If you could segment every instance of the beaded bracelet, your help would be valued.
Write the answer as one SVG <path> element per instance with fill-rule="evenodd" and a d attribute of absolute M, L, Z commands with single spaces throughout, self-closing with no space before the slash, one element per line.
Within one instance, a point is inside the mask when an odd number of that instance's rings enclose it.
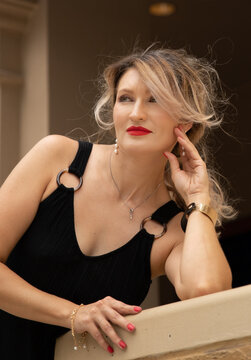
<path fill-rule="evenodd" d="M 84 304 L 80 304 L 78 307 L 73 310 L 71 316 L 70 315 L 71 323 L 71 331 L 74 343 L 74 350 L 77 350 L 82 348 L 86 349 L 87 348 L 86 343 L 86 336 L 87 332 L 81 333 L 81 338 L 79 342 L 77 341 L 74 328 L 76 315 L 80 308 L 84 306 Z"/>

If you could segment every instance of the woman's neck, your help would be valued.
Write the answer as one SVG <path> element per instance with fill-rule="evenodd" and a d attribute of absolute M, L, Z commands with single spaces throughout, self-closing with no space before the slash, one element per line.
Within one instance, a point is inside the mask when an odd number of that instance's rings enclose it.
<path fill-rule="evenodd" d="M 125 153 L 121 151 L 116 155 L 110 147 L 109 162 L 109 167 L 111 179 L 118 191 L 119 198 L 130 206 L 136 206 L 141 202 L 145 200 L 148 196 L 153 198 L 160 192 L 167 192 L 166 188 L 164 185 L 164 170 L 166 162 L 164 156 L 162 157 L 158 154 L 141 154 Z"/>

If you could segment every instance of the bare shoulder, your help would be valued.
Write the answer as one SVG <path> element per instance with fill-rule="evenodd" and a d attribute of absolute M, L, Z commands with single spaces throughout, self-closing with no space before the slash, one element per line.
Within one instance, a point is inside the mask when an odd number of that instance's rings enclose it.
<path fill-rule="evenodd" d="M 13 182 L 19 181 L 28 181 L 29 176 L 33 182 L 38 181 L 43 188 L 46 184 L 48 184 L 56 167 L 60 167 L 62 163 L 73 156 L 78 146 L 78 142 L 61 135 L 48 135 L 36 143 L 32 148 L 20 161 L 12 171 L 2 186 L 3 189 L 7 186 L 12 186 Z"/>
<path fill-rule="evenodd" d="M 47 175 L 47 180 L 42 197 L 41 196 L 41 201 L 45 199 L 49 194 L 55 190 L 56 186 L 56 178 L 58 173 L 62 170 L 69 167 L 76 155 L 79 146 L 78 141 L 61 135 L 49 135 L 41 140 L 36 146 L 38 149 L 40 156 L 43 157 L 42 162 L 37 172 L 40 173 L 46 169 Z M 42 164 L 46 164 L 46 166 L 41 166 Z"/>
<path fill-rule="evenodd" d="M 60 135 L 52 134 L 54 135 L 49 135 L 43 138 L 32 148 L 30 152 L 33 153 L 35 157 L 38 156 L 45 159 L 49 157 L 50 163 L 53 161 L 57 161 L 63 158 L 70 158 L 75 155 L 78 147 L 78 142 L 70 138 Z"/>
<path fill-rule="evenodd" d="M 165 264 L 167 259 L 170 255 L 174 248 L 183 243 L 184 239 L 184 232 L 183 232 L 180 224 L 183 213 L 179 213 L 170 220 L 167 225 L 167 230 L 165 234 L 160 238 L 154 241 L 151 255 L 152 278 L 165 274 Z"/>

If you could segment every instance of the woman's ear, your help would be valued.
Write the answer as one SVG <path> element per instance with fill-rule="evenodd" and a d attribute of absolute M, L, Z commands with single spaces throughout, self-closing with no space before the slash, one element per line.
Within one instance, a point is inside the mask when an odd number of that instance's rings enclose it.
<path fill-rule="evenodd" d="M 191 121 L 190 123 L 182 124 L 179 125 L 179 128 L 180 126 L 182 130 L 186 133 L 192 128 L 193 124 Z"/>

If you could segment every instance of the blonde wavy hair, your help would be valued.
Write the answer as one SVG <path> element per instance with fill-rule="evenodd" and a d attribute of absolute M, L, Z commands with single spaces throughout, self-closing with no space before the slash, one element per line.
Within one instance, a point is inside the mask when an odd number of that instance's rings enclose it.
<path fill-rule="evenodd" d="M 212 65 L 205 59 L 199 59 L 189 54 L 183 48 L 178 50 L 149 47 L 145 50 L 137 51 L 127 56 L 120 58 L 105 69 L 101 80 L 101 96 L 96 104 L 94 111 L 96 121 L 103 134 L 114 129 L 112 113 L 114 104 L 116 100 L 117 86 L 122 75 L 130 68 L 135 68 L 139 73 L 155 99 L 167 112 L 181 124 L 193 123 L 192 127 L 186 134 L 196 147 L 207 166 L 210 185 L 211 204 L 216 210 L 218 214 L 217 226 L 221 225 L 223 218 L 230 219 L 237 214 L 229 204 L 220 184 L 220 176 L 210 158 L 208 148 L 205 141 L 211 129 L 219 127 L 223 119 L 223 115 L 226 107 L 229 102 L 222 89 L 218 74 Z M 169 164 L 167 163 L 165 174 L 166 185 L 172 197 L 182 209 L 186 208 L 184 201 L 176 190 L 172 180 Z M 179 157 L 177 144 L 172 151 Z"/>

